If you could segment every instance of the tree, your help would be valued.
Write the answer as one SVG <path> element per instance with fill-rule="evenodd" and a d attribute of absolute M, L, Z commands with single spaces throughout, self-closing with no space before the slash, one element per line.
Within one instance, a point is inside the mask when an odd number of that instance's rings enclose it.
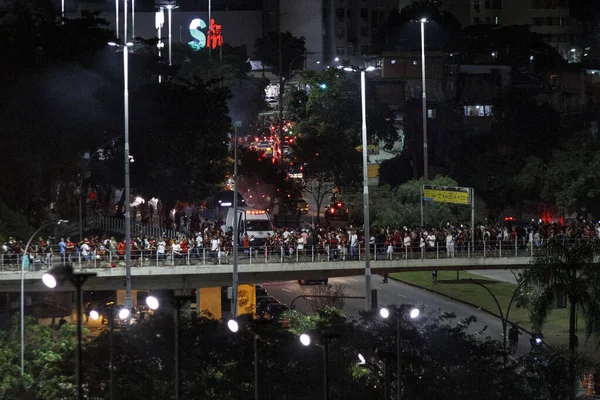
<path fill-rule="evenodd" d="M 306 53 L 305 42 L 305 37 L 296 38 L 289 32 L 281 32 L 281 33 L 269 31 L 266 36 L 256 39 L 254 51 L 256 56 L 265 64 L 272 67 L 272 72 L 278 76 L 282 75 L 286 79 L 290 79 L 289 74 L 292 69 L 297 69 L 303 64 L 297 63 L 292 64 L 295 58 L 300 56 Z M 280 40 L 281 42 L 281 69 L 284 71 L 279 72 Z"/>
<path fill-rule="evenodd" d="M 21 378 L 20 365 L 20 330 L 17 315 L 13 320 L 12 328 L 7 331 L 0 330 L 0 383 L 0 399 L 48 400 L 75 397 L 75 386 L 73 376 L 74 367 L 75 331 L 75 326 L 63 325 L 58 332 L 47 326 L 38 325 L 32 317 L 25 317 L 25 375 Z"/>
<path fill-rule="evenodd" d="M 588 340 L 593 335 L 596 341 L 600 341 L 600 295 L 597 289 L 597 281 L 600 276 L 596 263 L 597 258 L 600 253 L 600 244 L 597 239 L 569 241 L 563 236 L 556 236 L 544 243 L 540 251 L 535 253 L 530 265 L 524 269 L 523 278 L 533 284 L 542 284 L 542 292 L 534 305 L 535 317 L 534 325 L 537 329 L 541 328 L 557 297 L 565 295 L 569 302 L 569 351 L 573 357 L 576 353 L 578 342 L 576 334 L 576 321 L 578 309 L 585 323 L 585 332 Z"/>
<path fill-rule="evenodd" d="M 131 153 L 135 158 L 135 162 L 132 166 L 133 181 L 140 192 L 148 196 L 159 196 L 164 199 L 165 209 L 169 210 L 176 200 L 199 202 L 221 189 L 230 166 L 227 147 L 231 121 L 227 115 L 226 101 L 229 95 L 227 90 L 210 87 L 201 82 L 192 88 L 171 84 L 151 84 L 139 89 L 132 97 L 131 124 Z"/>
<path fill-rule="evenodd" d="M 336 284 L 334 285 L 318 285 L 311 287 L 310 294 L 320 296 L 331 296 L 329 297 L 308 297 L 313 313 L 328 308 L 334 308 L 340 310 L 344 308 L 345 300 L 342 296 L 346 296 L 344 286 L 340 284 Z"/>
<path fill-rule="evenodd" d="M 106 43 L 114 36 L 105 27 L 105 22 L 97 18 L 97 13 L 84 13 L 81 18 L 69 19 L 61 25 L 54 10 L 46 4 L 6 2 L 2 4 L 0 30 L 3 38 L 0 47 L 3 56 L 0 62 L 0 87 L 2 91 L 0 136 L 3 143 L 0 147 L 0 166 L 5 171 L 19 171 L 0 175 L 0 200 L 13 210 L 23 210 L 36 226 L 46 215 L 50 202 L 56 202 L 56 213 L 64 212 L 67 207 L 60 199 L 79 170 L 79 161 L 90 143 L 98 143 L 111 126 L 112 114 L 106 113 L 102 97 L 111 91 L 111 81 L 95 67 L 107 49 Z"/>
<path fill-rule="evenodd" d="M 400 226 L 420 226 L 420 205 L 423 180 L 411 180 L 394 189 L 388 186 L 379 187 L 371 191 L 369 200 L 371 225 L 375 227 Z M 429 206 L 429 223 L 433 226 L 440 226 L 447 223 L 470 224 L 470 208 L 463 205 L 431 202 Z M 351 211 L 350 216 L 351 221 L 358 224 L 363 220 L 362 193 L 347 197 L 347 203 Z M 458 187 L 457 182 L 449 177 L 438 175 L 428 183 L 433 185 Z"/>
<path fill-rule="evenodd" d="M 551 157 L 543 159 L 537 156 L 528 157 L 525 167 L 515 180 L 521 191 L 530 198 L 534 199 L 539 197 L 542 201 L 554 203 L 568 213 L 577 212 L 586 219 L 588 212 L 595 216 L 600 214 L 599 200 L 600 196 L 598 189 L 600 185 L 600 177 L 599 168 L 600 164 L 599 145 L 598 141 L 586 132 L 581 132 L 570 137 L 567 142 L 559 146 L 552 152 Z"/>

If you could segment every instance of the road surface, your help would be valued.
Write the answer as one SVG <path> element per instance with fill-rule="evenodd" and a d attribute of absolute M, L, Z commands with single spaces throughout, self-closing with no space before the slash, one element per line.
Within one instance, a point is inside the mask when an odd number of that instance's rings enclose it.
<path fill-rule="evenodd" d="M 500 319 L 479 309 L 450 299 L 444 296 L 410 286 L 391 279 L 386 284 L 382 283 L 382 277 L 375 274 L 372 278 L 372 288 L 378 290 L 378 302 L 380 306 L 405 303 L 424 307 L 424 313 L 437 312 L 454 312 L 458 318 L 452 322 L 474 315 L 478 320 L 469 327 L 469 332 L 477 337 L 490 337 L 495 340 L 502 341 L 502 324 Z M 288 306 L 297 295 L 309 295 L 311 291 L 311 285 L 300 286 L 296 281 L 287 281 L 283 282 L 272 282 L 263 284 L 270 294 Z M 340 284 L 344 286 L 346 295 L 351 296 L 364 296 L 364 277 L 360 276 L 353 277 L 329 278 L 329 284 Z M 349 317 L 359 317 L 359 311 L 365 310 L 367 302 L 363 299 L 347 299 L 342 312 Z M 530 351 L 529 336 L 524 332 L 520 337 L 517 355 L 525 354 Z M 294 307 L 299 311 L 306 313 L 313 313 L 306 299 L 297 299 Z M 486 325 L 486 330 L 481 332 Z"/>

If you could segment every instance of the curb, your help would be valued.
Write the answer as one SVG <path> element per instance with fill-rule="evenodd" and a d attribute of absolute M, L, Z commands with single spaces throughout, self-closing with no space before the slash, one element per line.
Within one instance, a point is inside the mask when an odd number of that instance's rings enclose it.
<path fill-rule="evenodd" d="M 473 303 L 460 299 L 455 298 L 439 292 L 430 288 L 426 287 L 394 277 L 390 275 L 389 278 L 407 285 L 436 294 L 451 300 L 457 302 L 476 308 L 493 316 L 501 320 L 502 321 L 501 316 L 496 313 L 481 307 Z M 513 324 L 519 327 L 522 331 L 528 333 L 526 334 L 532 335 L 532 332 L 526 329 L 519 325 L 508 320 L 507 323 L 507 328 L 509 324 Z"/>

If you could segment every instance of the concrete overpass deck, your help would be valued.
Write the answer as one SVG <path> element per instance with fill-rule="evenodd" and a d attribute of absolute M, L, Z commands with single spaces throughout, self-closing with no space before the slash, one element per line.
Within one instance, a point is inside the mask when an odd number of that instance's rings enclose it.
<path fill-rule="evenodd" d="M 204 287 L 225 286 L 231 283 L 233 267 L 230 258 L 215 258 L 213 262 L 209 257 L 183 258 L 160 261 L 143 258 L 132 263 L 131 274 L 132 288 L 140 290 L 163 289 L 187 289 Z M 360 275 L 364 274 L 365 260 L 328 260 L 327 255 L 305 255 L 258 257 L 251 258 L 247 255 L 238 261 L 239 283 L 247 283 Z M 467 254 L 453 258 L 443 258 L 435 254 L 426 254 L 419 258 L 403 257 L 395 259 L 372 259 L 370 263 L 373 274 L 410 271 L 453 270 L 519 269 L 528 264 L 531 258 L 529 252 L 516 252 L 505 256 L 485 257 L 475 254 Z M 125 269 L 123 260 L 116 262 L 74 262 L 75 269 L 96 272 L 97 276 L 89 278 L 83 290 L 119 290 L 125 287 Z M 0 274 L 0 292 L 16 292 L 20 290 L 21 271 L 19 266 L 15 265 L 11 268 L 5 265 Z M 43 291 L 48 289 L 41 283 L 41 276 L 47 271 L 43 269 L 36 271 L 26 270 L 24 274 L 26 291 Z M 57 290 L 73 290 L 67 285 Z M 377 258 L 385 258 L 384 253 Z"/>

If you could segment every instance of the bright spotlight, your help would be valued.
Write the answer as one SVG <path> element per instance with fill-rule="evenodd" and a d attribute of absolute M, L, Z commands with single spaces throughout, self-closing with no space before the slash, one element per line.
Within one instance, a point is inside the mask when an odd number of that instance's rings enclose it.
<path fill-rule="evenodd" d="M 536 337 L 535 340 L 536 344 L 538 345 L 542 343 L 542 338 Z"/>
<path fill-rule="evenodd" d="M 90 318 L 92 318 L 94 320 L 98 320 L 100 316 L 98 312 L 99 311 L 93 310 L 89 313 Z"/>
<path fill-rule="evenodd" d="M 339 57 L 335 57 L 334 61 L 338 62 L 339 61 Z"/>
<path fill-rule="evenodd" d="M 347 72 L 353 72 L 354 70 L 353 68 L 349 67 L 344 67 L 343 70 Z"/>
<path fill-rule="evenodd" d="M 381 317 L 385 318 L 386 320 L 390 315 L 390 313 L 388 309 L 384 307 L 385 308 L 381 308 L 379 312 Z"/>
<path fill-rule="evenodd" d="M 154 310 L 155 310 L 159 308 L 159 302 L 157 298 L 153 296 L 147 296 L 146 301 L 147 306 L 151 309 Z"/>
<path fill-rule="evenodd" d="M 410 311 L 410 315 L 409 313 L 411 319 L 414 319 L 418 317 L 420 313 L 420 310 L 418 308 L 414 308 Z"/>
<path fill-rule="evenodd" d="M 307 334 L 301 334 L 300 337 L 300 342 L 305 346 L 309 346 L 311 342 L 311 339 L 309 335 Z"/>
<path fill-rule="evenodd" d="M 374 66 L 370 66 L 366 68 L 365 71 L 367 72 L 371 72 L 375 70 L 376 68 Z"/>
<path fill-rule="evenodd" d="M 366 364 L 366 360 L 364 356 L 360 353 L 358 354 L 359 364 L 362 365 Z"/>
<path fill-rule="evenodd" d="M 421 23 L 426 23 L 427 22 L 427 18 L 423 18 L 421 19 L 420 20 Z"/>
<path fill-rule="evenodd" d="M 121 320 L 124 320 L 128 318 L 130 314 L 130 313 L 129 309 L 124 308 L 120 310 L 118 315 Z"/>
<path fill-rule="evenodd" d="M 239 325 L 237 321 L 233 319 L 232 319 L 227 322 L 227 325 L 231 332 L 235 333 L 238 332 L 239 328 Z"/>
<path fill-rule="evenodd" d="M 48 273 L 44 273 L 46 274 L 43 274 L 42 279 L 43 283 L 49 288 L 55 288 L 57 284 L 57 282 L 55 278 L 52 274 Z"/>

